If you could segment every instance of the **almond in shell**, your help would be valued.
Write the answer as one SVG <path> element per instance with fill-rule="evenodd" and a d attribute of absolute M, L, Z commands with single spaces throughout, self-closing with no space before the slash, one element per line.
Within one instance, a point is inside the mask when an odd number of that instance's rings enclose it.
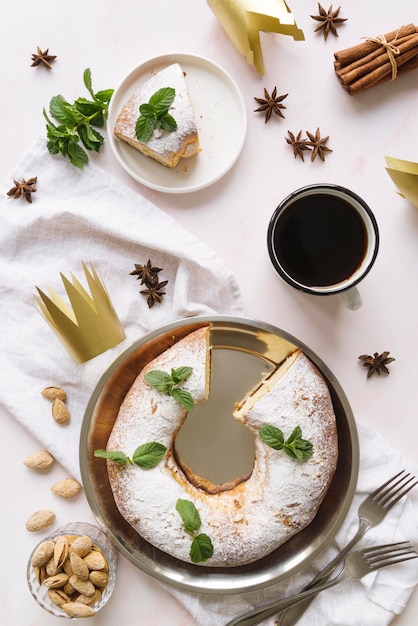
<path fill-rule="evenodd" d="M 51 386 L 44 388 L 41 393 L 41 395 L 49 400 L 54 401 L 55 399 L 59 399 L 64 402 L 66 402 L 67 396 L 66 392 L 62 388 L 55 386 Z"/>
<path fill-rule="evenodd" d="M 95 592 L 95 588 L 93 584 L 88 580 L 84 580 L 80 578 L 76 575 L 72 575 L 68 581 L 72 587 L 81 594 L 88 596 L 92 596 Z"/>
<path fill-rule="evenodd" d="M 87 536 L 79 536 L 72 542 L 71 547 L 72 551 L 82 557 L 86 556 L 92 549 L 93 543 L 91 539 Z"/>
<path fill-rule="evenodd" d="M 89 576 L 89 569 L 83 558 L 71 550 L 70 553 L 70 561 L 73 572 L 79 579 L 84 580 L 88 580 Z"/>
<path fill-rule="evenodd" d="M 61 608 L 71 617 L 78 618 L 84 618 L 93 616 L 95 613 L 94 609 L 88 605 L 78 602 L 68 602 L 70 603 L 63 604 Z"/>
<path fill-rule="evenodd" d="M 62 608 L 63 604 L 67 603 L 71 601 L 70 596 L 69 596 L 61 589 L 48 589 L 48 595 L 49 599 L 57 606 Z"/>
<path fill-rule="evenodd" d="M 57 539 L 55 543 L 54 550 L 54 560 L 56 568 L 61 568 L 66 560 L 69 554 L 69 544 L 67 539 L 64 535 L 60 535 Z"/>
<path fill-rule="evenodd" d="M 60 424 L 64 425 L 69 423 L 71 419 L 69 411 L 66 405 L 63 401 L 57 398 L 53 401 L 52 408 L 52 415 L 55 421 Z"/>
<path fill-rule="evenodd" d="M 39 544 L 33 553 L 32 558 L 32 567 L 40 567 L 46 564 L 54 554 L 55 542 L 51 540 L 45 540 Z"/>
<path fill-rule="evenodd" d="M 54 458 L 48 451 L 44 450 L 40 450 L 33 453 L 26 457 L 26 458 L 23 462 L 26 466 L 32 469 L 39 470 L 44 470 L 48 468 L 53 464 Z"/>
<path fill-rule="evenodd" d="M 31 532 L 35 532 L 46 528 L 52 524 L 55 520 L 56 516 L 54 512 L 50 510 L 41 510 L 32 514 L 26 523 L 26 529 Z"/>
<path fill-rule="evenodd" d="M 80 483 L 76 480 L 72 478 L 67 478 L 63 480 L 56 483 L 51 487 L 51 491 L 55 494 L 61 497 L 66 498 L 71 498 L 77 496 L 81 489 Z"/>
<path fill-rule="evenodd" d="M 68 576 L 64 573 L 60 573 L 49 577 L 44 580 L 42 584 L 50 589 L 61 588 L 65 586 L 65 585 L 68 581 Z"/>

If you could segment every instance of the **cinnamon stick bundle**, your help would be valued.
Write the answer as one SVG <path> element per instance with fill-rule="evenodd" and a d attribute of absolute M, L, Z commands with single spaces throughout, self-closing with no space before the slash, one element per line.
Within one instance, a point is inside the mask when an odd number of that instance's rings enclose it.
<path fill-rule="evenodd" d="M 386 34 L 373 38 L 365 38 L 365 42 L 335 53 L 334 69 L 344 89 L 352 96 L 372 87 L 393 80 L 397 77 L 418 68 L 418 27 L 413 24 L 408 24 Z"/>

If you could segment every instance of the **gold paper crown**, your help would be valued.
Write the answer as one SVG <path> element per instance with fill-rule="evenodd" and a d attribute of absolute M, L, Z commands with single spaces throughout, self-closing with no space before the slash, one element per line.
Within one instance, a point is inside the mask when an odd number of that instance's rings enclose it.
<path fill-rule="evenodd" d="M 49 287 L 49 297 L 36 286 L 39 296 L 33 295 L 39 307 L 40 312 L 60 339 L 70 354 L 77 363 L 82 363 L 102 353 L 121 342 L 126 336 L 103 283 L 96 272 L 92 264 L 90 273 L 84 261 L 82 264 L 91 295 L 87 292 L 73 274 L 71 274 L 72 283 L 61 273 L 60 274 L 71 305 L 70 307 Z"/>
<path fill-rule="evenodd" d="M 291 35 L 296 40 L 304 40 L 303 31 L 297 27 L 294 17 L 285 1 L 286 0 L 207 0 L 207 3 L 219 21 L 225 32 L 239 52 L 245 56 L 249 64 L 254 66 L 259 73 L 264 74 L 265 70 L 264 66 L 260 40 L 260 31 Z"/>

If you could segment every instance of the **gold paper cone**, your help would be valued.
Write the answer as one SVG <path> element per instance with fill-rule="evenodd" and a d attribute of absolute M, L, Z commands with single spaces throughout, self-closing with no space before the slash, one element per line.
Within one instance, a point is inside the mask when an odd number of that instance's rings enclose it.
<path fill-rule="evenodd" d="M 259 31 L 291 35 L 296 40 L 304 40 L 304 32 L 297 27 L 292 13 L 284 0 L 206 0 L 209 6 L 219 21 L 225 32 L 239 52 L 245 56 L 249 64 L 254 66 L 259 73 L 264 74 L 265 70 L 262 54 Z"/>
<path fill-rule="evenodd" d="M 62 273 L 60 275 L 69 299 L 71 307 L 64 301 L 50 288 L 48 296 L 36 286 L 39 296 L 34 296 L 40 312 L 60 339 L 70 354 L 77 363 L 82 363 L 102 353 L 121 342 L 126 336 L 103 283 L 91 264 L 91 273 L 83 262 L 82 264 L 91 295 L 87 292 L 73 274 L 71 274 L 72 282 L 67 279 Z"/>
<path fill-rule="evenodd" d="M 394 183 L 397 187 L 401 196 L 410 202 L 414 206 L 418 209 L 418 163 L 407 161 L 386 156 L 387 168 L 385 168 Z"/>

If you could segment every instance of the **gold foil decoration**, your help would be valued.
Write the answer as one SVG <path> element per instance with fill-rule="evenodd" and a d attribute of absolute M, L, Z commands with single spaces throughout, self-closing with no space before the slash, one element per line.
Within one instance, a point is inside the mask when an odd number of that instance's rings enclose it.
<path fill-rule="evenodd" d="M 397 187 L 400 195 L 407 200 L 418 209 L 418 163 L 394 158 L 386 156 L 387 168 L 385 168 L 394 183 Z"/>
<path fill-rule="evenodd" d="M 72 357 L 78 363 L 82 363 L 102 353 L 120 343 L 125 337 L 125 333 L 110 300 L 109 296 L 102 281 L 90 263 L 91 271 L 82 263 L 90 294 L 86 290 L 72 273 L 70 282 L 61 272 L 60 274 L 71 305 L 68 304 L 49 287 L 49 296 L 36 286 L 39 295 L 34 295 L 40 312 L 56 334 Z"/>
<path fill-rule="evenodd" d="M 296 40 L 304 40 L 303 31 L 297 27 L 292 13 L 284 0 L 206 0 L 209 6 L 219 21 L 225 32 L 239 52 L 245 56 L 249 64 L 254 66 L 259 73 L 265 74 L 260 38 L 260 31 L 291 35 Z"/>

